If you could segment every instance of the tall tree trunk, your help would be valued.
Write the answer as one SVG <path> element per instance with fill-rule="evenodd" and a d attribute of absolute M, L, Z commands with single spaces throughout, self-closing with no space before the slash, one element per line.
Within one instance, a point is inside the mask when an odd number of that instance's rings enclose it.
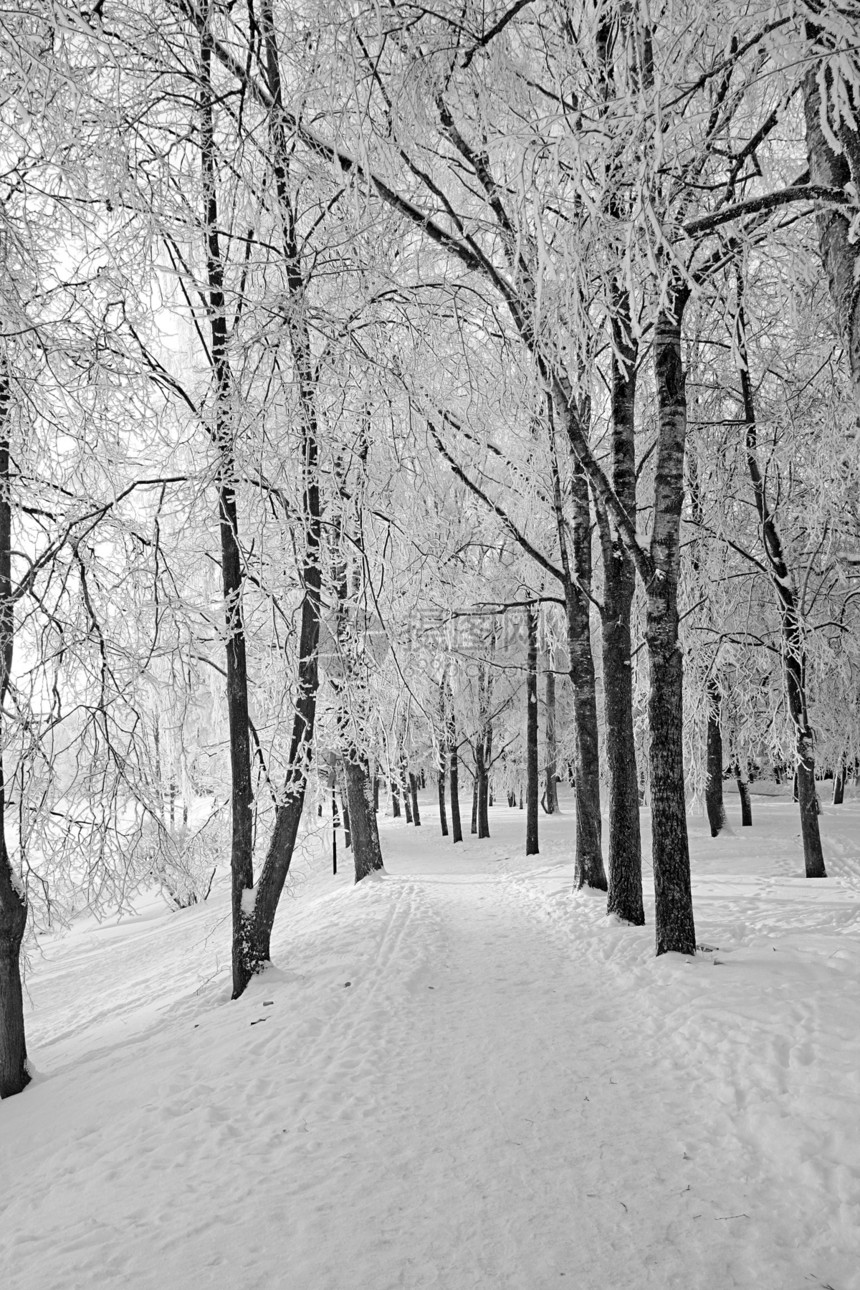
<path fill-rule="evenodd" d="M 402 800 L 407 824 L 413 824 L 413 817 L 407 770 L 407 765 L 405 756 L 401 751 L 398 770 L 400 793 Z"/>
<path fill-rule="evenodd" d="M 818 817 L 819 807 L 815 784 L 814 740 L 808 717 L 806 690 L 806 657 L 800 608 L 784 555 L 781 538 L 767 498 L 765 482 L 758 459 L 757 424 L 746 342 L 746 323 L 743 299 L 743 280 L 738 273 L 738 305 L 737 309 L 738 351 L 746 433 L 746 452 L 748 471 L 752 485 L 762 540 L 769 567 L 772 585 L 781 617 L 783 667 L 789 712 L 795 732 L 796 777 L 806 876 L 810 878 L 826 877 Z"/>
<path fill-rule="evenodd" d="M 591 588 L 591 533 L 588 483 L 584 473 L 576 464 L 572 482 L 573 540 L 573 576 L 566 579 L 565 593 L 571 678 L 573 685 L 576 749 L 575 772 L 576 832 L 575 886 L 607 891 L 607 881 L 602 856 L 600 790 L 600 766 L 595 671 L 591 647 L 589 601 L 585 592 Z"/>
<path fill-rule="evenodd" d="M 476 750 L 476 769 L 473 777 L 472 790 L 472 800 L 471 815 L 470 832 L 473 836 L 478 834 L 478 811 L 479 789 L 479 774 L 477 766 L 477 759 L 480 754 Z"/>
<path fill-rule="evenodd" d="M 446 767 L 444 749 L 440 753 L 440 760 L 437 778 L 437 789 L 440 819 L 440 823 L 441 833 L 443 837 L 448 836 L 449 832 L 446 808 Z"/>
<path fill-rule="evenodd" d="M 248 962 L 248 934 L 244 904 L 245 891 L 253 887 L 253 836 L 251 759 L 246 645 L 242 606 L 243 572 L 235 488 L 234 442 L 235 438 L 233 377 L 228 354 L 229 339 L 224 291 L 224 268 L 221 248 L 211 68 L 213 41 L 207 16 L 200 27 L 200 139 L 211 363 L 215 387 L 213 439 L 218 455 L 218 494 L 222 584 L 225 609 L 225 640 L 231 780 L 231 891 L 232 913 L 232 982 L 234 999 L 242 993 L 252 972 Z"/>
<path fill-rule="evenodd" d="M 462 842 L 463 838 L 459 799 L 459 761 L 456 743 L 452 743 L 449 748 L 449 781 L 451 816 L 451 829 L 452 843 Z"/>
<path fill-rule="evenodd" d="M 684 492 L 684 457 L 686 434 L 686 392 L 681 347 L 682 316 L 689 294 L 686 287 L 675 286 L 667 306 L 658 314 L 654 340 L 659 420 L 651 549 L 652 577 L 647 589 L 646 637 L 650 666 L 650 684 L 648 704 L 650 745 L 649 753 L 652 830 L 652 854 L 656 902 L 656 953 L 677 952 L 693 955 L 696 947 L 687 828 L 682 736 L 683 718 L 683 668 L 678 636 L 678 587 L 680 556 L 680 521 Z"/>
<path fill-rule="evenodd" d="M 844 804 L 844 793 L 846 774 L 846 767 L 843 760 L 840 764 L 834 776 L 832 802 L 833 806 Z"/>
<path fill-rule="evenodd" d="M 20 965 L 20 951 L 27 922 L 27 907 L 22 888 L 13 870 L 7 848 L 5 825 L 6 798 L 3 748 L 6 743 L 3 718 L 11 674 L 15 625 L 11 578 L 11 496 L 10 451 L 11 384 L 5 356 L 0 354 L 0 1099 L 22 1092 L 30 1080 L 27 1061 Z"/>
<path fill-rule="evenodd" d="M 477 833 L 479 839 L 489 838 L 490 834 L 488 814 L 489 779 L 489 757 L 490 749 L 488 736 L 486 744 L 479 739 L 477 746 L 476 806 L 477 812 Z"/>
<path fill-rule="evenodd" d="M 545 696 L 546 718 L 545 736 L 546 750 L 545 807 L 547 814 L 556 814 L 559 810 L 557 779 L 556 693 L 556 683 L 553 652 L 550 651 L 545 679 Z"/>
<path fill-rule="evenodd" d="M 835 122 L 827 104 L 822 103 L 819 78 L 820 65 L 816 58 L 804 80 L 804 101 L 810 184 L 845 190 L 854 185 L 854 208 L 826 207 L 816 215 L 821 255 L 828 278 L 830 290 L 847 355 L 857 408 L 860 412 L 860 288 L 857 281 L 860 268 L 860 242 L 851 234 L 852 219 L 857 217 L 857 201 L 860 184 L 860 133 L 848 124 L 843 107 L 840 121 Z M 855 77 L 852 85 L 845 77 L 840 84 L 844 95 L 851 103 L 855 121 L 860 120 L 860 95 L 857 88 L 860 72 L 855 49 L 853 53 Z M 827 66 L 823 74 L 827 91 L 833 88 L 834 71 Z M 809 24 L 806 31 L 813 40 L 821 36 L 821 31 Z M 839 142 L 841 151 L 834 151 L 828 138 Z M 825 114 L 829 117 L 827 134 L 822 126 Z"/>
<path fill-rule="evenodd" d="M 528 640 L 526 684 L 526 761 L 527 781 L 526 798 L 527 802 L 526 821 L 526 855 L 539 854 L 538 821 L 539 791 L 537 670 L 538 648 L 538 608 L 531 604 L 526 610 Z"/>
<path fill-rule="evenodd" d="M 266 83 L 273 104 L 268 120 L 272 170 L 278 207 L 287 295 L 283 318 L 289 340 L 298 400 L 298 417 L 301 433 L 300 469 L 302 482 L 301 514 L 304 531 L 304 548 L 300 571 L 303 594 L 299 629 L 297 685 L 286 780 L 261 874 L 245 917 L 243 970 L 247 980 L 269 962 L 271 933 L 281 893 L 290 867 L 302 813 L 313 744 L 319 676 L 321 506 L 318 476 L 318 431 L 316 407 L 316 373 L 307 315 L 306 291 L 290 184 L 291 144 L 284 127 L 280 68 L 271 0 L 262 0 L 259 12 L 265 47 Z"/>
<path fill-rule="evenodd" d="M 413 824 L 420 827 L 421 823 L 418 799 L 418 780 L 414 773 L 409 772 L 409 783 L 412 805 Z"/>
<path fill-rule="evenodd" d="M 717 679 L 710 675 L 707 684 L 708 711 L 707 717 L 706 762 L 706 785 L 705 789 L 706 811 L 712 837 L 718 836 L 726 824 L 723 794 L 723 750 L 721 724 L 722 693 Z"/>
<path fill-rule="evenodd" d="M 390 778 L 390 790 L 392 810 L 392 818 L 399 818 L 401 814 L 400 797 L 398 785 L 395 777 L 392 775 Z"/>
<path fill-rule="evenodd" d="M 601 618 L 603 683 L 609 794 L 608 885 L 607 912 L 632 925 L 645 924 L 642 883 L 639 787 L 633 715 L 633 682 L 631 618 L 635 586 L 635 568 L 627 548 L 595 495 L 595 506 L 599 523 L 604 582 L 604 600 Z M 635 522 L 636 510 L 635 414 L 638 344 L 633 337 L 628 292 L 618 285 L 615 289 L 611 370 L 612 476 L 615 493 L 626 512 Z"/>
<path fill-rule="evenodd" d="M 340 824 L 337 800 L 336 765 L 336 755 L 332 753 L 330 757 L 329 784 L 332 824 L 332 874 L 336 876 L 338 855 L 337 832 Z"/>

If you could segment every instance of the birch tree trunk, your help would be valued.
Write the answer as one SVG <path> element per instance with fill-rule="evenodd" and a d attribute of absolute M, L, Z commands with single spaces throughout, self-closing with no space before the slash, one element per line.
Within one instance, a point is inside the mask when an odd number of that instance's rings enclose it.
<path fill-rule="evenodd" d="M 819 807 L 815 784 L 814 736 L 808 718 L 806 687 L 806 657 L 800 608 L 784 554 L 781 537 L 771 510 L 758 457 L 756 413 L 746 345 L 746 322 L 743 301 L 743 279 L 738 275 L 738 351 L 741 367 L 740 374 L 746 433 L 746 458 L 758 516 L 762 541 L 781 618 L 783 668 L 789 713 L 795 730 L 796 786 L 800 815 L 806 877 L 812 878 L 826 877 L 819 823 Z"/>

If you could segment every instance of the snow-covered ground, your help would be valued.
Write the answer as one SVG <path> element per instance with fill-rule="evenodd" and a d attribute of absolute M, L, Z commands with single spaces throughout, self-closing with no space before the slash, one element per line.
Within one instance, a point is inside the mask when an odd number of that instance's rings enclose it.
<path fill-rule="evenodd" d="M 44 938 L 30 974 L 29 1046 L 39 1078 L 24 1094 L 0 1105 L 0 1285 L 5 1290 L 144 1290 L 539 1290 L 556 1285 L 578 1290 L 857 1290 L 860 1285 L 860 804 L 824 809 L 828 880 L 803 879 L 796 809 L 786 800 L 757 797 L 754 829 L 741 829 L 733 800 L 731 833 L 711 841 L 700 818 L 690 821 L 698 938 L 707 948 L 694 959 L 653 957 L 653 926 L 633 930 L 608 923 L 601 898 L 571 892 L 572 814 L 541 820 L 542 854 L 523 859 L 524 815 L 501 807 L 491 811 L 492 840 L 443 841 L 428 800 L 421 829 L 383 821 L 387 875 L 351 886 L 348 870 L 332 879 L 320 854 L 283 902 L 274 945 L 277 966 L 229 1003 L 227 902 L 220 892 L 206 906 L 172 915 L 154 903 L 118 924 L 81 924 L 64 937 Z"/>

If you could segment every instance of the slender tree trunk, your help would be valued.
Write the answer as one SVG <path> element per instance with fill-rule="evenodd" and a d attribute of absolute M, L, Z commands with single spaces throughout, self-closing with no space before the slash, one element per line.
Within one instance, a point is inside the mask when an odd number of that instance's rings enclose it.
<path fill-rule="evenodd" d="M 595 674 L 591 645 L 589 603 L 584 590 L 591 588 L 591 534 L 588 486 L 585 474 L 577 467 L 573 474 L 572 495 L 573 523 L 573 562 L 574 578 L 567 579 L 565 588 L 571 680 L 573 684 L 576 748 L 575 774 L 576 838 L 575 888 L 588 887 L 605 891 L 607 887 L 601 844 L 600 767 Z"/>
<path fill-rule="evenodd" d="M 347 788 L 347 781 L 344 768 L 342 769 L 339 784 L 342 807 L 342 812 L 344 835 L 344 846 L 346 850 L 352 849 L 352 841 L 353 843 L 350 815 L 349 798 Z"/>
<path fill-rule="evenodd" d="M 440 761 L 437 778 L 437 788 L 440 818 L 440 823 L 441 833 L 443 837 L 448 836 L 449 832 L 446 808 L 446 770 L 444 750 L 440 751 Z"/>
<path fill-rule="evenodd" d="M 5 825 L 6 800 L 3 752 L 5 737 L 3 714 L 11 675 L 15 624 L 11 577 L 11 495 L 10 450 L 11 383 L 4 355 L 0 355 L 0 1099 L 22 1092 L 30 1080 L 27 1061 L 20 965 L 20 952 L 27 921 L 27 906 L 22 887 L 13 870 L 7 848 Z"/>
<path fill-rule="evenodd" d="M 652 850 L 656 903 L 656 952 L 696 953 L 687 827 L 682 738 L 683 715 L 683 668 L 678 636 L 678 585 L 680 557 L 680 521 L 684 492 L 684 456 L 686 433 L 686 393 L 681 348 L 681 325 L 688 289 L 676 286 L 668 306 L 658 315 L 654 338 L 659 420 L 651 552 L 653 575 L 647 589 L 647 616 L 646 635 L 650 665 L 649 713 Z"/>
<path fill-rule="evenodd" d="M 269 142 L 279 217 L 287 295 L 283 318 L 289 340 L 298 399 L 298 417 L 301 433 L 300 471 L 302 484 L 301 513 L 304 530 L 304 551 L 299 572 L 303 591 L 299 630 L 297 686 L 286 781 L 260 877 L 254 889 L 253 903 L 245 916 L 243 969 L 246 980 L 269 962 L 271 933 L 281 893 L 291 864 L 303 808 L 314 735 L 319 674 L 318 664 L 321 587 L 320 553 L 321 539 L 321 508 L 318 475 L 318 430 L 316 408 L 316 372 L 307 314 L 306 289 L 290 185 L 291 144 L 284 128 L 280 68 L 271 0 L 262 0 L 259 13 L 265 48 L 266 82 L 273 106 L 269 115 Z"/>
<path fill-rule="evenodd" d="M 746 324 L 743 300 L 743 279 L 738 274 L 738 350 L 741 366 L 740 373 L 746 430 L 746 454 L 763 544 L 770 571 L 772 585 L 781 616 L 783 665 L 789 713 L 795 729 L 796 777 L 806 876 L 810 878 L 826 877 L 818 817 L 819 807 L 815 784 L 814 740 L 808 718 L 805 675 L 806 661 L 801 614 L 774 516 L 770 509 L 763 476 L 758 459 L 756 414 L 746 344 Z"/>
<path fill-rule="evenodd" d="M 400 793 L 403 803 L 406 820 L 407 824 L 413 824 L 413 819 L 412 806 L 411 802 L 405 756 L 401 753 L 399 765 L 399 781 Z"/>
<path fill-rule="evenodd" d="M 218 455 L 218 496 L 222 583 L 225 611 L 225 640 L 231 780 L 231 824 L 232 978 L 234 999 L 242 993 L 253 970 L 248 963 L 249 940 L 244 907 L 244 893 L 253 886 L 253 838 L 251 756 L 246 648 L 242 606 L 243 572 L 235 488 L 233 378 L 228 355 L 229 340 L 224 291 L 224 270 L 221 250 L 211 65 L 213 42 L 207 18 L 200 27 L 200 139 L 211 363 L 215 388 L 213 439 Z"/>
<path fill-rule="evenodd" d="M 462 842 L 463 838 L 459 799 L 459 761 L 456 742 L 452 741 L 449 747 L 448 761 L 451 816 L 451 829 L 452 843 Z"/>
<path fill-rule="evenodd" d="M 337 841 L 337 831 L 339 827 L 339 814 L 337 802 L 336 775 L 336 759 L 333 753 L 330 761 L 329 786 L 331 805 L 332 829 L 332 874 L 337 875 L 338 846 Z"/>
<path fill-rule="evenodd" d="M 604 600 L 601 618 L 603 683 L 609 799 L 608 876 L 607 912 L 632 925 L 645 924 L 642 883 L 639 782 L 633 716 L 632 607 L 635 590 L 635 567 L 622 539 L 595 497 L 595 507 L 599 521 L 604 583 Z M 613 486 L 619 501 L 629 516 L 636 516 L 635 408 L 637 377 L 638 344 L 633 338 L 628 294 L 622 287 L 616 287 L 613 323 L 612 388 L 611 393 Z"/>
<path fill-rule="evenodd" d="M 490 834 L 488 815 L 489 780 L 487 746 L 479 739 L 477 746 L 476 804 L 477 822 L 477 832 L 479 839 L 489 838 Z"/>
<path fill-rule="evenodd" d="M 526 692 L 526 765 L 527 773 L 526 856 L 539 853 L 538 820 L 539 777 L 538 742 L 537 660 L 538 656 L 538 611 L 536 606 L 529 606 L 526 610 L 528 638 Z"/>
<path fill-rule="evenodd" d="M 751 827 L 753 822 L 752 815 L 750 785 L 747 771 L 738 763 L 735 768 L 735 775 L 741 807 L 741 821 L 742 827 Z"/>
<path fill-rule="evenodd" d="M 399 818 L 401 814 L 400 800 L 399 791 L 396 779 L 393 775 L 390 779 L 390 790 L 392 809 L 392 818 Z"/>
<path fill-rule="evenodd" d="M 545 680 L 546 727 L 545 731 L 546 753 L 545 807 L 547 814 L 556 814 L 559 810 L 557 780 L 556 694 L 556 683 L 553 654 L 550 652 Z"/>
<path fill-rule="evenodd" d="M 716 678 L 710 676 L 707 685 L 708 710 L 707 719 L 706 777 L 705 795 L 706 799 L 706 811 L 712 837 L 717 837 L 725 826 L 726 821 L 723 794 L 723 750 L 721 724 L 722 693 Z"/>
<path fill-rule="evenodd" d="M 418 780 L 414 773 L 409 772 L 409 783 L 412 805 L 413 822 L 416 827 L 421 825 L 418 797 Z"/>
<path fill-rule="evenodd" d="M 479 775 L 476 763 L 476 768 L 473 776 L 472 791 L 472 802 L 470 832 L 473 836 L 478 834 L 478 810 L 479 788 Z M 476 752 L 476 762 L 477 758 L 480 754 Z"/>
<path fill-rule="evenodd" d="M 833 806 L 844 804 L 844 793 L 846 774 L 846 768 L 843 761 L 838 768 L 834 776 L 832 802 Z"/>

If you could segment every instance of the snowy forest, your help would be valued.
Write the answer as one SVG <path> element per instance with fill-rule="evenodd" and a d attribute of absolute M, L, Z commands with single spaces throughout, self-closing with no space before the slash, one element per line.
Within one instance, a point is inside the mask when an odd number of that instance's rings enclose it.
<path fill-rule="evenodd" d="M 573 886 L 624 937 L 647 925 L 651 956 L 708 954 L 694 911 L 690 832 L 755 853 L 759 782 L 783 792 L 790 876 L 823 882 L 832 874 L 821 822 L 852 802 L 860 760 L 860 21 L 856 0 L 349 0 L 23 0 L 0 13 L 0 1096 L 19 1094 L 30 1084 L 22 973 L 42 942 L 85 918 L 121 918 L 153 890 L 178 919 L 225 892 L 219 937 L 233 1001 L 288 962 L 294 860 L 310 851 L 357 882 L 385 874 L 389 839 L 432 835 L 451 853 L 493 840 L 500 819 L 525 858 L 562 845 Z"/>

